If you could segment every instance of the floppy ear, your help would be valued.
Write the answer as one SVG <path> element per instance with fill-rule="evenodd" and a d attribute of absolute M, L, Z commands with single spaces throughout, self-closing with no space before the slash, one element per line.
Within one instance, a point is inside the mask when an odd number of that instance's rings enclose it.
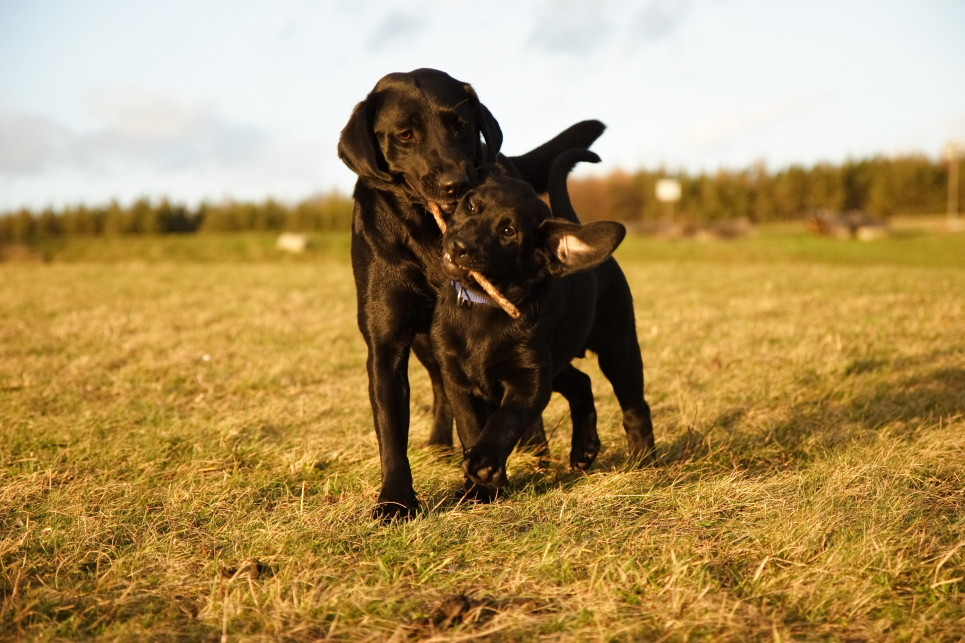
<path fill-rule="evenodd" d="M 361 178 L 381 180 L 387 182 L 392 182 L 392 175 L 382 169 L 384 162 L 374 131 L 371 115 L 374 99 L 371 95 L 356 106 L 348 122 L 342 131 L 338 145 L 338 154 L 342 161 Z"/>
<path fill-rule="evenodd" d="M 468 84 L 463 86 L 469 96 L 475 111 L 475 116 L 479 130 L 486 142 L 486 148 L 485 161 L 492 163 L 496 163 L 502 143 L 503 137 L 500 127 L 498 123 L 492 114 L 479 100 L 477 95 L 472 87 Z"/>
<path fill-rule="evenodd" d="M 582 225 L 560 219 L 547 219 L 540 224 L 540 230 L 544 236 L 545 249 L 549 258 L 548 269 L 554 276 L 564 276 L 580 271 L 594 268 L 609 258 L 625 237 L 626 229 L 622 224 L 612 221 L 597 221 Z"/>

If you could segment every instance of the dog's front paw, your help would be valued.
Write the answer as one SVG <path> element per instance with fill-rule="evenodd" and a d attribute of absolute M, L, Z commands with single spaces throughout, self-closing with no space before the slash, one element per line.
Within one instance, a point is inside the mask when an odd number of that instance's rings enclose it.
<path fill-rule="evenodd" d="M 478 485 L 489 487 L 500 488 L 506 484 L 507 479 L 505 463 L 485 450 L 474 447 L 466 452 L 462 465 L 462 469 L 469 480 Z"/>
<path fill-rule="evenodd" d="M 393 499 L 380 495 L 378 502 L 373 510 L 372 514 L 374 519 L 385 524 L 396 521 L 407 521 L 415 518 L 420 509 L 420 504 L 414 493 L 410 497 L 403 500 Z"/>

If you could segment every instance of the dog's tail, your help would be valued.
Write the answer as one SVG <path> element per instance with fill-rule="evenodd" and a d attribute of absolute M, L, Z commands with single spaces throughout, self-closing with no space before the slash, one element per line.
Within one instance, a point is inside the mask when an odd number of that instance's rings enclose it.
<path fill-rule="evenodd" d="M 551 166 L 556 158 L 568 150 L 576 148 L 588 149 L 604 131 L 606 127 L 603 123 L 597 120 L 585 120 L 571 126 L 553 138 L 523 155 L 512 157 L 507 159 L 522 179 L 531 184 L 538 194 L 546 193 L 548 188 Z"/>
<path fill-rule="evenodd" d="M 601 160 L 598 155 L 588 149 L 571 149 L 557 156 L 552 166 L 549 177 L 549 194 L 550 206 L 554 217 L 571 221 L 575 223 L 580 223 L 579 218 L 572 205 L 567 188 L 567 175 L 578 162 L 588 162 L 597 163 Z"/>

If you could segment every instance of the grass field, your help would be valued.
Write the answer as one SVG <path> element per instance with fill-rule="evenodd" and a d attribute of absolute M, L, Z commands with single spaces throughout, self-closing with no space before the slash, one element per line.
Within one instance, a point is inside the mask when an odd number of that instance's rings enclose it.
<path fill-rule="evenodd" d="M 450 498 L 461 481 L 457 457 L 421 449 L 430 429 L 428 381 L 414 365 L 410 458 L 426 514 L 411 523 L 382 526 L 369 519 L 380 478 L 345 236 L 328 236 L 306 257 L 278 258 L 264 236 L 194 237 L 75 242 L 46 250 L 53 262 L 0 265 L 0 639 L 215 640 L 745 640 L 957 641 L 965 637 L 965 235 L 907 234 L 868 244 L 816 239 L 786 231 L 725 243 L 665 242 L 631 237 L 617 253 L 634 291 L 657 439 L 658 464 L 628 471 L 618 406 L 591 359 L 580 363 L 595 382 L 604 452 L 588 476 L 567 471 L 568 413 L 556 398 L 544 415 L 556 461 L 546 468 L 523 454 L 510 459 L 511 495 L 491 506 L 457 507 Z"/>

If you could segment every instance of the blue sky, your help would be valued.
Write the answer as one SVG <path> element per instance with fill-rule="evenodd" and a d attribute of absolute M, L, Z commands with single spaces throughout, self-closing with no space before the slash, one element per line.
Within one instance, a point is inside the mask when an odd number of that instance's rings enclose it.
<path fill-rule="evenodd" d="M 434 66 L 472 84 L 504 129 L 504 153 L 522 153 L 579 119 L 600 118 L 609 128 L 596 146 L 604 163 L 578 172 L 597 173 L 663 166 L 694 171 L 745 167 L 762 160 L 771 168 L 884 154 L 923 153 L 938 159 L 947 140 L 965 140 L 965 3 L 960 0 L 877 1 L 651 0 L 490 0 L 484 3 L 451 0 L 243 1 L 0 0 L 0 210 L 167 195 L 181 201 L 277 198 L 291 202 L 335 188 L 349 193 L 355 177 L 336 158 L 336 140 L 354 105 L 388 72 Z"/>

